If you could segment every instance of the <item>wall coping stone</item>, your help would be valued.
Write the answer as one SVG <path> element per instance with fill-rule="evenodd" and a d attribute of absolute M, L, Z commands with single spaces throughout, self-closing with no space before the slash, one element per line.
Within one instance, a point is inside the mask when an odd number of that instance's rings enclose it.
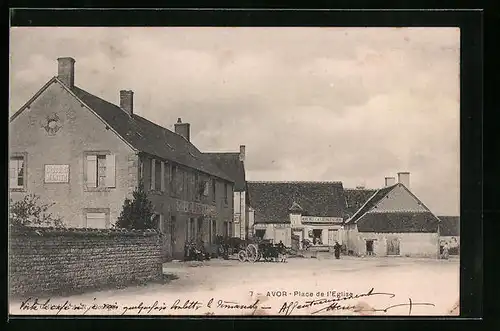
<path fill-rule="evenodd" d="M 10 226 L 9 228 L 10 236 L 81 236 L 96 237 L 100 236 L 105 237 L 117 236 L 128 237 L 153 236 L 159 235 L 158 231 L 154 229 L 138 230 L 131 230 L 114 228 L 110 229 L 80 228 L 64 228 L 50 227 Z"/>

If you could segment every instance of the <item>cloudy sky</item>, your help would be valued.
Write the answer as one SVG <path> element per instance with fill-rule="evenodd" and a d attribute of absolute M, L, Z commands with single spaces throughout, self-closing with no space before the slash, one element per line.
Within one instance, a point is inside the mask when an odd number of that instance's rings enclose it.
<path fill-rule="evenodd" d="M 76 59 L 75 85 L 114 103 L 119 103 L 119 89 L 133 89 L 136 113 L 171 129 L 178 116 L 191 124 L 192 141 L 201 151 L 238 151 L 240 143 L 247 146 L 247 175 L 249 180 L 341 180 L 345 187 L 365 186 L 376 188 L 383 185 L 385 176 L 394 175 L 399 171 L 411 171 L 411 189 L 436 214 L 459 215 L 459 30 L 451 28 L 90 28 L 12 28 L 11 33 L 11 115 L 57 72 L 57 57 L 70 56 Z"/>

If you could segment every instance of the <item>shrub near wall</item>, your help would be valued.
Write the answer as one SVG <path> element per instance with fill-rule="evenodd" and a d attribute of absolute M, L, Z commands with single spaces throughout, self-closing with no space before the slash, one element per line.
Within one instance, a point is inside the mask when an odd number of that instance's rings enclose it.
<path fill-rule="evenodd" d="M 9 241 L 9 286 L 11 295 L 22 295 L 40 293 L 50 294 L 65 293 L 111 286 L 126 285 L 136 281 L 144 281 L 161 279 L 162 273 L 161 248 L 158 234 L 155 230 L 139 231 L 131 231 L 111 229 L 102 230 L 94 229 L 17 228 L 11 228 Z"/>

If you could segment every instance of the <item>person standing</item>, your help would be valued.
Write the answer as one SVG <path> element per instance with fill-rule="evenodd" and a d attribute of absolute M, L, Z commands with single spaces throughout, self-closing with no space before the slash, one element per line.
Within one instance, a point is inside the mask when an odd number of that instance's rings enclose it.
<path fill-rule="evenodd" d="M 336 259 L 340 259 L 340 255 L 341 245 L 337 242 L 339 241 L 336 241 L 334 247 L 334 254 Z"/>
<path fill-rule="evenodd" d="M 443 259 L 448 259 L 449 257 L 449 247 L 447 242 L 446 241 L 443 247 Z"/>

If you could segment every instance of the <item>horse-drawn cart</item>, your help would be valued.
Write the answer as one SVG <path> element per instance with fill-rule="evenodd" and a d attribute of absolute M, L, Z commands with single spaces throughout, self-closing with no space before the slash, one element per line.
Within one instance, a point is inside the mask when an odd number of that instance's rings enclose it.
<path fill-rule="evenodd" d="M 286 248 L 281 244 L 274 244 L 270 241 L 264 240 L 260 240 L 260 241 L 248 244 L 245 249 L 241 249 L 238 253 L 238 260 L 241 262 L 256 262 L 262 260 L 267 262 L 276 261 L 285 262 L 286 258 Z"/>
<path fill-rule="evenodd" d="M 219 240 L 219 255 L 227 259 L 235 254 L 236 254 L 239 261 L 244 262 L 271 261 L 276 261 L 280 260 L 284 262 L 286 258 L 287 249 L 285 247 L 282 243 L 278 244 L 274 244 L 269 240 L 256 239 L 250 240 L 245 240 L 238 238 L 221 238 Z"/>

